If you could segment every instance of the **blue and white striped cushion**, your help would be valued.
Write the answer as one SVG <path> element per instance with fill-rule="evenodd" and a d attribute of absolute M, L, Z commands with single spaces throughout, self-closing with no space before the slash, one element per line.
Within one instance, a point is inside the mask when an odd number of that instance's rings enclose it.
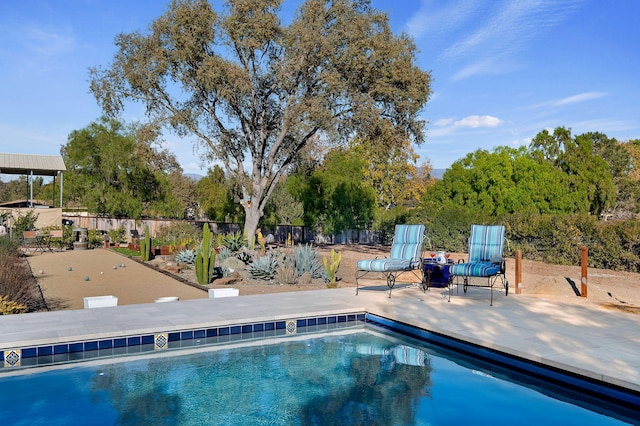
<path fill-rule="evenodd" d="M 471 231 L 471 235 L 469 239 L 469 262 L 498 262 L 502 260 L 504 241 L 504 236 L 505 230 L 504 226 L 498 226 L 472 225 Z"/>
<path fill-rule="evenodd" d="M 461 263 L 455 264 L 450 267 L 450 273 L 457 276 L 482 277 L 487 277 L 495 275 L 500 272 L 500 264 L 497 264 L 489 262 L 472 262 L 470 263 Z"/>
<path fill-rule="evenodd" d="M 402 259 L 380 258 L 382 259 L 363 260 L 357 261 L 357 268 L 360 270 L 376 272 L 387 272 L 392 271 L 411 270 L 414 262 L 406 259 Z"/>

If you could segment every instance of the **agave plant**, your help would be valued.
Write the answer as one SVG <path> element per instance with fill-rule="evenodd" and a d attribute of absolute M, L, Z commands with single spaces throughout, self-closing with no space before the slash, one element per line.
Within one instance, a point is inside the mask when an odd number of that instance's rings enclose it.
<path fill-rule="evenodd" d="M 235 233 L 229 233 L 225 235 L 224 240 L 224 246 L 228 248 L 231 252 L 235 252 L 239 251 L 242 247 L 247 245 L 247 240 L 241 232 L 237 232 Z"/>
<path fill-rule="evenodd" d="M 197 254 L 195 250 L 187 249 L 186 249 L 179 252 L 174 256 L 176 263 L 194 264 L 196 259 Z"/>
<path fill-rule="evenodd" d="M 268 255 L 256 258 L 250 265 L 249 270 L 252 276 L 261 279 L 268 280 L 273 279 L 276 273 L 278 266 L 277 260 L 271 255 Z"/>
<path fill-rule="evenodd" d="M 296 273 L 300 276 L 308 272 L 312 278 L 324 278 L 324 270 L 317 257 L 317 253 L 308 243 L 303 246 L 301 245 L 294 249 Z"/>

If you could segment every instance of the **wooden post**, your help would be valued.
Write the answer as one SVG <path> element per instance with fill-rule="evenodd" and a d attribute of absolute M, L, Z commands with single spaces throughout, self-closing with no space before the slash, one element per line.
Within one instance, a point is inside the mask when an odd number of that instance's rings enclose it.
<path fill-rule="evenodd" d="M 587 297 L 587 280 L 588 258 L 588 247 L 583 245 L 581 255 L 581 297 Z"/>
<path fill-rule="evenodd" d="M 515 275 L 515 280 L 516 286 L 515 293 L 517 294 L 521 294 L 522 288 L 522 257 L 521 250 L 517 250 L 516 252 Z"/>

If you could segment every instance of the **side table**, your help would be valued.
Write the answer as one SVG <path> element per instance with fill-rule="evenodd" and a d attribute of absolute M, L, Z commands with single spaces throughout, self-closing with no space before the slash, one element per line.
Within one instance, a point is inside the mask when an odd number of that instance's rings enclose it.
<path fill-rule="evenodd" d="M 454 264 L 453 259 L 447 259 L 447 263 L 443 264 L 438 263 L 433 259 L 424 259 L 422 270 L 423 275 L 421 285 L 423 292 L 427 290 L 431 287 L 436 287 L 443 288 L 449 286 L 452 282 L 453 277 L 450 273 L 450 266 Z"/>

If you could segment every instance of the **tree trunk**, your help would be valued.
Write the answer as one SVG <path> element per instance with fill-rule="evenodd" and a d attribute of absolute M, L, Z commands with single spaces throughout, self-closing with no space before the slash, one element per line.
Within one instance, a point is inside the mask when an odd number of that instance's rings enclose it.
<path fill-rule="evenodd" d="M 261 217 L 261 213 L 257 206 L 252 205 L 248 207 L 245 204 L 245 214 L 244 233 L 247 238 L 248 242 L 248 247 L 253 250 L 255 243 L 255 235 L 258 224 Z"/>

